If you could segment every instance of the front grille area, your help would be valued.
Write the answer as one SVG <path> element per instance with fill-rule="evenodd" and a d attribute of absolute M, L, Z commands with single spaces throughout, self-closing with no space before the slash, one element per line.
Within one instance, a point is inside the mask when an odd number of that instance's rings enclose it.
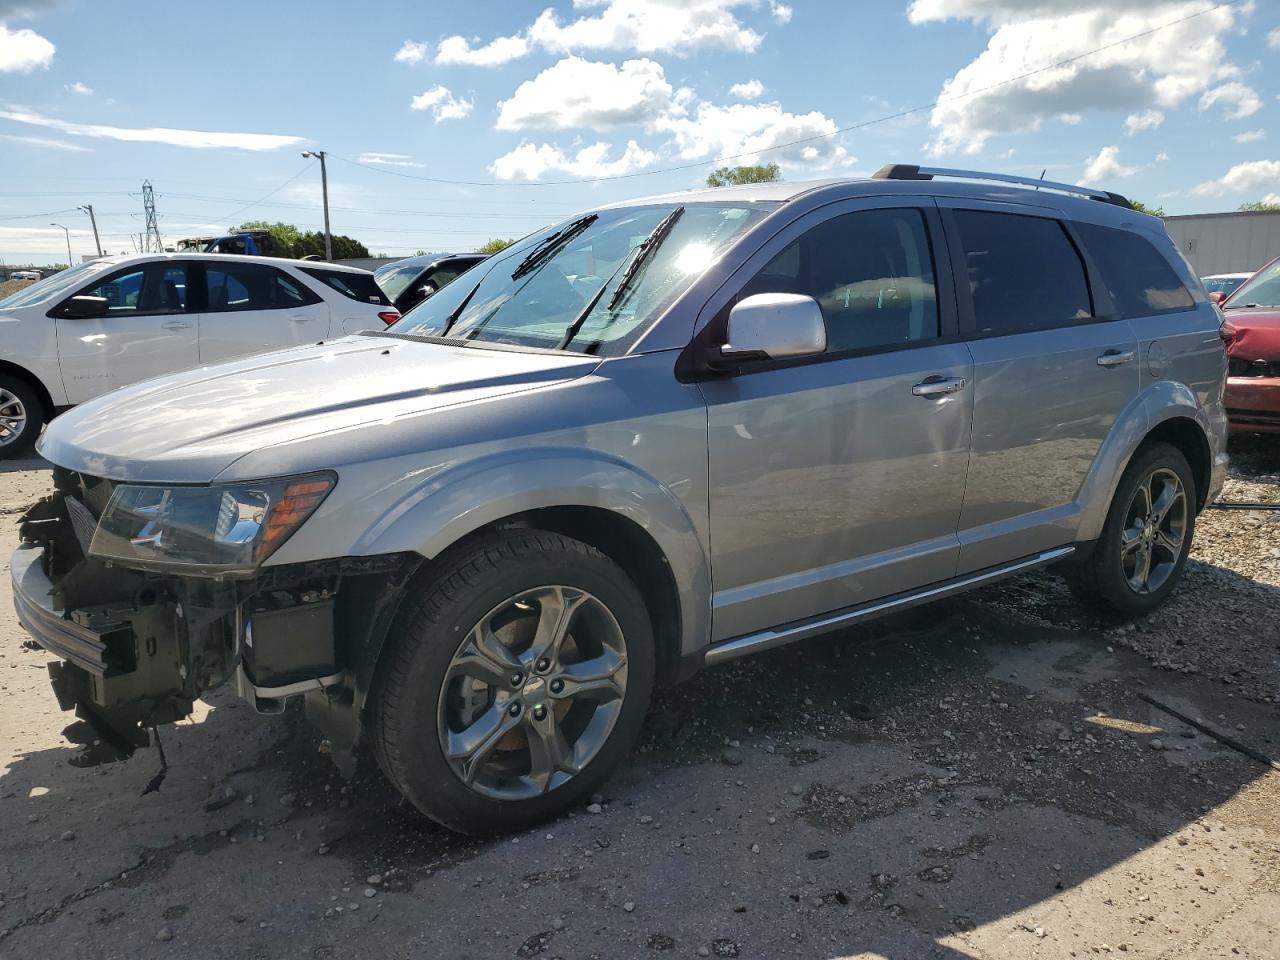
<path fill-rule="evenodd" d="M 1229 362 L 1229 376 L 1243 378 L 1280 378 L 1280 361 L 1250 360 L 1231 358 Z"/>

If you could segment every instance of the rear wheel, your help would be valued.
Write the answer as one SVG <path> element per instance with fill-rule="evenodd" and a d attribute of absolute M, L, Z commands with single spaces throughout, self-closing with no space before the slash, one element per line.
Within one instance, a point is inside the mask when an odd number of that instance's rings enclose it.
<path fill-rule="evenodd" d="M 43 406 L 35 393 L 26 382 L 13 376 L 0 374 L 0 460 L 19 455 L 27 450 L 37 437 L 45 421 Z"/>
<path fill-rule="evenodd" d="M 372 708 L 375 750 L 390 780 L 426 815 L 448 827 L 466 833 L 489 833 L 520 829 L 556 813 L 591 792 L 629 751 L 639 732 L 653 684 L 654 656 L 651 625 L 641 595 L 619 567 L 595 549 L 556 533 L 524 530 L 498 533 L 457 557 L 398 618 L 396 643 L 385 662 Z"/>
<path fill-rule="evenodd" d="M 1133 459 L 1122 475 L 1101 535 L 1089 559 L 1072 574 L 1072 589 L 1079 597 L 1099 599 L 1126 615 L 1137 616 L 1146 614 L 1163 602 L 1176 586 L 1184 568 L 1194 533 L 1196 494 L 1193 475 L 1184 455 L 1171 445 L 1161 443 L 1145 448 Z"/>

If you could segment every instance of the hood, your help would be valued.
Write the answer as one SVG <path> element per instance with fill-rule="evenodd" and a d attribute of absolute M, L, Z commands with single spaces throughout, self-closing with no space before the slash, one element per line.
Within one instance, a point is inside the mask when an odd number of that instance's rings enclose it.
<path fill-rule="evenodd" d="M 1239 332 L 1228 351 L 1230 358 L 1252 362 L 1257 360 L 1280 361 L 1280 308 L 1268 307 L 1230 307 L 1224 310 L 1225 319 Z"/>
<path fill-rule="evenodd" d="M 213 479 L 245 455 L 276 445 L 344 432 L 344 449 L 361 448 L 364 457 L 378 455 L 364 428 L 383 428 L 445 408 L 490 399 L 580 377 L 594 369 L 600 361 L 581 355 L 443 345 L 394 338 L 357 336 L 185 371 L 122 388 L 70 410 L 49 424 L 37 448 L 52 463 L 90 475 L 143 482 L 203 483 Z"/>

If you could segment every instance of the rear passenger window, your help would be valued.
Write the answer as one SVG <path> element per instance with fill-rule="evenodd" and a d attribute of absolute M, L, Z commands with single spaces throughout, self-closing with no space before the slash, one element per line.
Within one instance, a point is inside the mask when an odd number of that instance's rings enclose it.
<path fill-rule="evenodd" d="M 320 298 L 293 278 L 270 266 L 246 263 L 206 263 L 207 292 L 207 312 L 224 312 L 291 308 L 319 302 Z"/>
<path fill-rule="evenodd" d="M 811 296 L 819 303 L 826 324 L 829 353 L 889 346 L 937 338 L 939 327 L 933 262 L 922 212 L 913 209 L 863 211 L 835 217 L 812 228 L 774 257 L 740 292 L 740 298 L 760 293 L 793 293 Z"/>
<path fill-rule="evenodd" d="M 1097 266 L 1121 316 L 1128 318 L 1188 310 L 1194 307 L 1195 301 L 1171 266 L 1150 241 L 1138 234 L 1124 230 L 1077 222 L 1076 227 Z"/>
<path fill-rule="evenodd" d="M 352 300 L 380 305 L 389 305 L 390 302 L 377 284 L 373 275 L 308 267 L 301 267 L 301 271 Z"/>
<path fill-rule="evenodd" d="M 1045 218 L 980 211 L 956 210 L 955 215 L 979 334 L 1008 335 L 1064 326 L 1092 318 L 1093 312 L 1084 265 L 1078 252 L 1059 221 Z"/>

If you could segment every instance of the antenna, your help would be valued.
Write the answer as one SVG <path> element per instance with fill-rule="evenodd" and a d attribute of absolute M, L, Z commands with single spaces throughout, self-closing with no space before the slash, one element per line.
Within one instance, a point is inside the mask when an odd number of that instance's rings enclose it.
<path fill-rule="evenodd" d="M 144 180 L 142 186 L 142 196 L 146 229 L 143 247 L 143 252 L 163 252 L 163 245 L 159 232 L 153 190 L 149 180 Z"/>

